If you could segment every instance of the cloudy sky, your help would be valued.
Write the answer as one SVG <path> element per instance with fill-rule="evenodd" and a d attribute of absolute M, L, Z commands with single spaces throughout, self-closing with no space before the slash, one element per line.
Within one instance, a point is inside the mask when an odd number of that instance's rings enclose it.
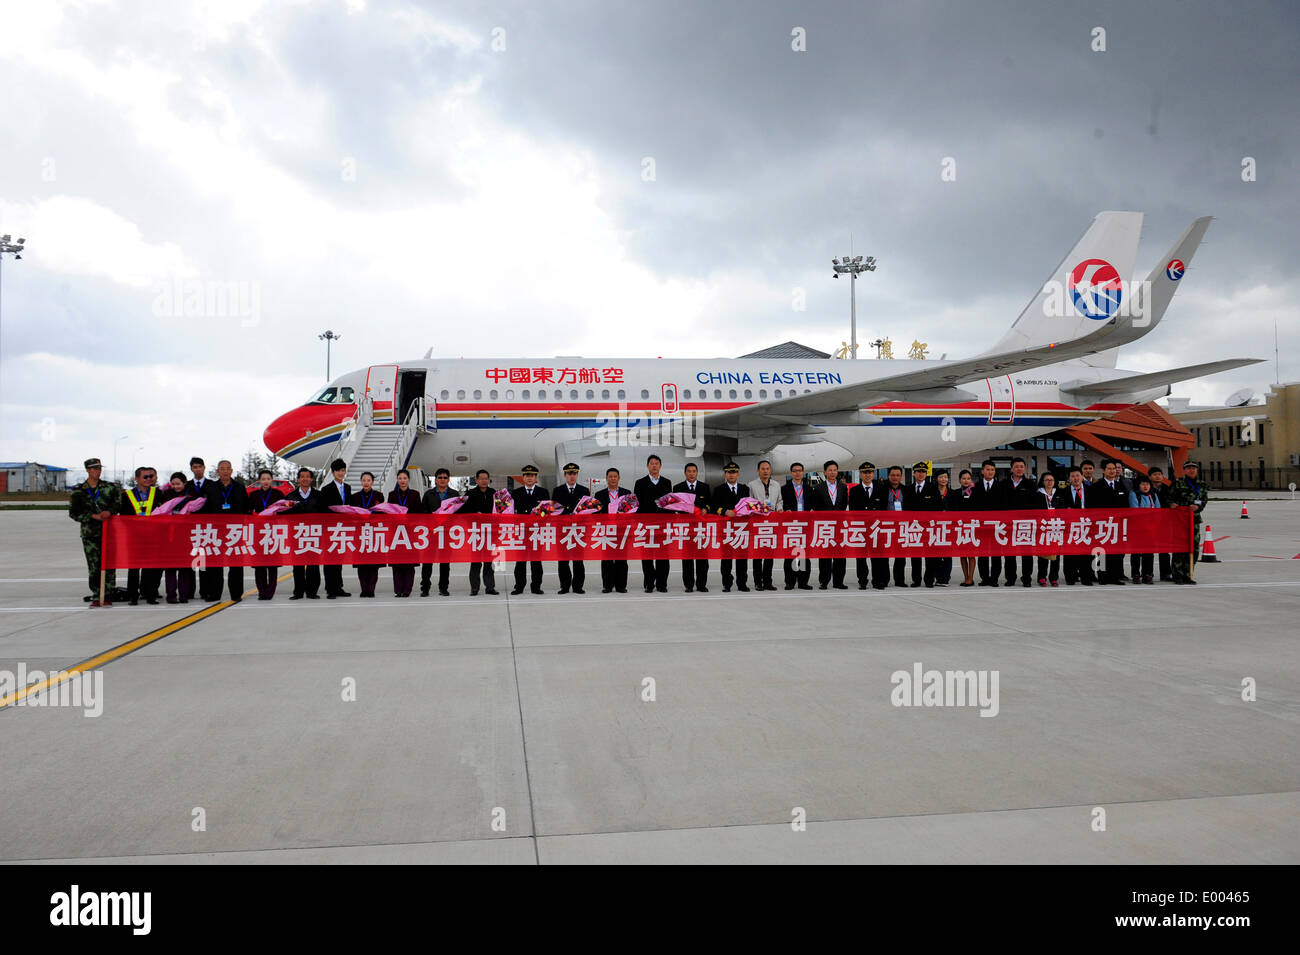
<path fill-rule="evenodd" d="M 91 454 L 172 469 L 197 452 L 211 459 L 261 449 L 262 427 L 324 383 L 323 329 L 338 331 L 334 372 L 423 356 L 706 356 L 733 355 L 792 338 L 829 352 L 848 336 L 848 286 L 830 279 L 829 258 L 852 250 L 876 256 L 880 267 L 859 288 L 860 339 L 925 340 L 934 355 L 975 353 L 997 340 L 1098 210 L 1135 208 L 1147 214 L 1137 270 L 1142 276 L 1196 215 L 1218 217 L 1164 323 L 1121 355 L 1120 367 L 1148 370 L 1236 355 L 1269 358 L 1266 364 L 1174 388 L 1200 404 L 1273 382 L 1273 324 L 1279 326 L 1282 380 L 1300 379 L 1300 285 L 1292 262 L 1300 243 L 1300 93 L 1295 55 L 1300 23 L 1288 3 L 893 2 L 411 2 L 362 0 L 112 3 L 0 2 L 0 232 L 25 236 L 31 248 L 19 263 L 5 258 L 0 360 L 0 457 L 74 466 Z M 235 314 L 186 315 L 184 296 L 196 289 L 236 289 Z M 1242 181 L 1243 157 L 1254 158 L 1256 180 Z M 956 181 L 942 181 L 944 157 L 955 160 Z M 1105 28 L 1105 52 L 1093 51 L 1095 27 Z"/>

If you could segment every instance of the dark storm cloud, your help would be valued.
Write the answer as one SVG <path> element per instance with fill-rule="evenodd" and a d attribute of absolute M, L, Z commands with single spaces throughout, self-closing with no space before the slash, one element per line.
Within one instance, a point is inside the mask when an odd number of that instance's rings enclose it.
<path fill-rule="evenodd" d="M 1139 270 L 1146 270 L 1196 214 L 1214 214 L 1216 287 L 1291 280 L 1290 250 L 1296 246 L 1296 19 L 1285 4 L 1111 3 L 790 4 L 681 2 L 628 5 L 589 3 L 502 8 L 497 17 L 468 5 L 460 13 L 487 28 L 498 21 L 508 28 L 509 47 L 485 93 L 507 120 L 544 136 L 565 136 L 591 147 L 622 182 L 615 208 L 636 255 L 666 273 L 701 275 L 742 264 L 756 265 L 774 282 L 824 276 L 827 257 L 847 250 L 848 234 L 883 263 L 870 282 L 889 290 L 886 268 L 908 282 L 892 294 L 927 306 L 1009 295 L 1020 306 L 1098 210 L 1128 207 L 1148 212 Z M 843 292 L 823 280 L 809 291 L 816 306 Z M 1239 176 L 1242 156 L 1256 157 L 1260 180 L 1247 184 Z M 940 160 L 949 155 L 957 161 L 957 182 L 940 182 Z M 639 180 L 641 157 L 655 157 L 657 182 Z M 807 53 L 791 51 L 791 29 L 807 30 Z M 1107 52 L 1089 49 L 1094 26 L 1106 28 Z"/>

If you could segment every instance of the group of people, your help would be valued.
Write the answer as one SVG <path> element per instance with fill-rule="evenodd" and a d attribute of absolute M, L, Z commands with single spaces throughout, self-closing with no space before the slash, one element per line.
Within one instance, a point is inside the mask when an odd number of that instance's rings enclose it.
<path fill-rule="evenodd" d="M 999 477 L 996 463 L 986 459 L 977 475 L 963 468 L 954 486 L 949 473 L 918 461 L 908 482 L 900 465 L 886 468 L 883 481 L 872 462 L 861 463 L 855 485 L 841 478 L 837 461 L 824 462 L 821 481 L 810 480 L 802 463 L 791 464 L 786 480 L 775 481 L 770 461 L 759 461 L 754 479 L 741 483 L 735 462 L 723 467 L 724 481 L 712 486 L 700 480 L 697 464 L 686 463 L 682 481 L 675 483 L 661 473 L 663 461 L 653 453 L 630 491 L 623 487 L 618 468 L 607 468 L 604 487 L 593 495 L 607 511 L 624 495 L 635 494 L 638 514 L 666 513 L 657 502 L 671 492 L 691 494 L 700 513 L 734 516 L 739 502 L 751 497 L 778 511 L 975 511 L 1193 507 L 1196 541 L 1190 554 L 1130 554 L 1127 575 L 1122 554 L 1110 554 L 1096 570 L 1091 555 L 989 556 L 959 558 L 963 586 L 999 586 L 1004 570 L 1006 586 L 1058 586 L 1063 571 L 1066 585 L 1153 583 L 1156 579 L 1194 585 L 1191 569 L 1199 546 L 1200 513 L 1208 499 L 1195 461 L 1186 462 L 1181 479 L 1168 485 L 1160 467 L 1126 480 L 1118 460 L 1102 460 L 1100 477 L 1090 460 L 1070 469 L 1064 487 L 1050 470 L 1033 480 L 1022 457 L 1012 458 L 1009 476 Z M 130 490 L 102 480 L 99 458 L 86 460 L 87 480 L 72 491 L 69 515 L 78 522 L 90 575 L 91 602 L 99 600 L 102 526 L 112 516 L 149 516 L 154 508 L 176 497 L 202 501 L 197 514 L 256 514 L 287 498 L 284 514 L 323 513 L 336 504 L 370 508 L 386 501 L 414 514 L 434 513 L 457 494 L 447 468 L 436 469 L 433 487 L 421 494 L 410 486 L 410 472 L 401 469 L 387 497 L 374 487 L 374 474 L 362 472 L 358 489 L 348 483 L 346 461 L 331 462 L 331 478 L 317 489 L 312 471 L 300 468 L 294 489 L 282 493 L 267 468 L 250 489 L 234 477 L 230 460 L 218 461 L 216 479 L 208 478 L 202 458 L 190 461 L 191 477 L 177 471 L 160 490 L 155 468 L 138 467 Z M 117 589 L 114 571 L 107 571 L 105 592 L 131 602 L 159 603 L 164 582 L 167 603 L 217 602 L 227 587 L 232 601 L 243 599 L 244 570 L 186 567 L 129 569 L 125 589 Z M 857 589 L 949 586 L 953 575 L 953 557 L 855 557 Z M 562 467 L 563 482 L 548 493 L 532 464 L 521 469 L 521 485 L 510 490 L 517 513 L 530 513 L 541 501 L 554 500 L 569 515 L 588 494 L 576 463 Z M 319 599 L 322 580 L 327 599 L 347 598 L 341 564 L 294 565 L 292 599 Z M 719 561 L 723 591 L 750 591 L 751 568 L 754 591 L 775 591 L 773 557 Z M 468 515 L 497 513 L 490 472 L 480 469 L 456 514 Z M 517 561 L 511 594 L 544 593 L 544 562 Z M 817 586 L 846 590 L 847 558 L 817 558 Z M 783 589 L 813 590 L 811 561 L 787 557 L 783 563 Z M 710 560 L 682 560 L 681 575 L 685 592 L 708 593 Z M 641 561 L 644 593 L 667 592 L 670 572 L 669 559 Z M 559 593 L 585 593 L 586 573 L 583 561 L 558 561 Z M 628 561 L 601 560 L 601 592 L 627 593 Z M 469 566 L 470 595 L 497 594 L 493 564 L 479 561 Z M 417 564 L 392 564 L 393 596 L 408 599 L 415 588 Z M 355 566 L 360 598 L 374 598 L 381 566 L 374 564 Z M 279 567 L 253 568 L 259 601 L 275 596 Z M 419 594 L 425 598 L 432 592 L 434 564 L 420 564 Z M 438 563 L 437 593 L 449 597 L 450 564 Z"/>

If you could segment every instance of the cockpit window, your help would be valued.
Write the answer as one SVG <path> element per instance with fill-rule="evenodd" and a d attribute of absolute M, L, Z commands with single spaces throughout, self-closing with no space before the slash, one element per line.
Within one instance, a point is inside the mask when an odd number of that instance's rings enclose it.
<path fill-rule="evenodd" d="M 355 402 L 354 389 L 348 386 L 337 387 L 331 386 L 326 388 L 313 399 L 311 403 L 344 404 L 350 404 Z"/>

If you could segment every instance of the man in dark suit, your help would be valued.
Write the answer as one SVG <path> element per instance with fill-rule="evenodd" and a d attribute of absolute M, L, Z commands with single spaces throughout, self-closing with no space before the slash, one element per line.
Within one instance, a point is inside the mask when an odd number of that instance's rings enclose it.
<path fill-rule="evenodd" d="M 740 500 L 751 495 L 747 485 L 739 482 L 739 466 L 734 462 L 729 462 L 723 467 L 724 481 L 711 491 L 710 505 L 714 513 L 726 516 L 735 516 L 735 507 Z M 735 564 L 735 579 L 738 590 L 749 593 L 748 580 L 748 559 L 736 559 Z M 722 559 L 720 565 L 724 592 L 730 592 L 733 581 L 733 559 Z"/>
<path fill-rule="evenodd" d="M 1110 458 L 1102 461 L 1103 477 L 1089 487 L 1088 505 L 1091 507 L 1112 509 L 1129 507 L 1128 495 L 1119 482 L 1119 463 Z M 1104 573 L 1097 579 L 1100 584 L 1124 585 L 1123 568 L 1123 554 L 1107 551 L 1105 558 Z"/>
<path fill-rule="evenodd" d="M 575 463 L 569 463 L 562 466 L 563 482 L 557 486 L 550 497 L 562 506 L 564 515 L 572 514 L 579 501 L 588 494 L 586 488 L 577 481 L 581 468 Z M 577 594 L 584 594 L 585 572 L 584 562 L 579 560 L 571 561 L 560 560 L 557 568 L 560 584 L 559 594 L 566 594 L 571 590 Z"/>
<path fill-rule="evenodd" d="M 929 478 L 929 465 L 925 462 L 917 462 L 913 468 L 913 481 L 904 489 L 904 510 L 915 511 L 932 511 L 938 509 L 937 488 Z M 926 588 L 933 588 L 935 579 L 936 558 L 928 557 L 911 557 L 910 561 L 911 575 L 911 587 L 915 588 L 923 583 Z"/>
<path fill-rule="evenodd" d="M 283 512 L 284 514 L 303 515 L 320 514 L 324 509 L 319 492 L 313 488 L 313 478 L 311 470 L 307 468 L 300 468 L 297 474 L 297 487 L 286 496 L 293 504 Z M 316 564 L 299 564 L 292 567 L 294 587 L 290 600 L 297 600 L 305 598 L 319 599 L 320 567 Z"/>
<path fill-rule="evenodd" d="M 1038 510 L 1041 496 L 1038 494 L 1036 484 L 1028 477 L 1026 463 L 1022 457 L 1013 457 L 1011 464 L 1011 474 L 1003 481 L 1005 507 L 1009 510 Z M 1034 559 L 1032 555 L 1021 555 L 1019 559 L 1020 580 L 1023 587 L 1031 587 L 1034 569 Z M 1016 582 L 1016 571 L 1017 557 L 1013 555 L 1004 555 L 1004 563 L 1006 574 L 1005 586 L 1014 586 Z"/>
<path fill-rule="evenodd" d="M 970 509 L 980 511 L 1006 510 L 1005 487 L 1002 482 L 998 481 L 996 464 L 990 459 L 983 462 L 980 477 L 976 479 L 971 497 Z M 977 561 L 978 573 L 980 578 L 979 585 L 997 587 L 1002 568 L 1002 559 L 1000 555 L 989 556 L 981 555 Z"/>
<path fill-rule="evenodd" d="M 531 463 L 521 469 L 522 486 L 512 489 L 511 493 L 517 514 L 531 514 L 533 509 L 543 500 L 549 500 L 549 494 L 545 488 L 538 486 L 538 469 Z M 528 561 L 527 568 L 531 577 L 530 592 L 537 595 L 543 594 L 542 586 L 543 566 L 542 561 Z M 514 569 L 515 585 L 511 595 L 518 595 L 522 593 L 526 582 L 525 561 L 516 561 Z"/>
<path fill-rule="evenodd" d="M 705 513 L 709 513 L 710 505 L 710 487 L 698 479 L 698 465 L 694 463 L 687 463 L 684 469 L 685 480 L 672 487 L 674 492 L 689 493 L 695 495 L 695 506 Z M 682 573 L 684 588 L 687 593 L 697 590 L 702 593 L 708 592 L 707 583 L 709 560 L 682 560 Z"/>
<path fill-rule="evenodd" d="M 1092 567 L 1092 557 L 1089 553 L 1082 555 L 1064 555 L 1063 562 L 1066 585 L 1073 585 L 1077 582 L 1087 586 L 1094 586 L 1095 577 Z M 1090 509 L 1092 505 L 1089 501 L 1089 489 L 1084 483 L 1082 468 L 1076 466 L 1069 469 L 1067 486 L 1063 491 L 1067 509 Z"/>
<path fill-rule="evenodd" d="M 657 499 L 672 491 L 672 484 L 667 478 L 660 475 L 662 462 L 658 455 L 651 454 L 647 460 L 647 475 L 637 480 L 633 490 L 638 499 L 638 514 L 660 514 L 666 512 L 656 504 Z M 667 559 L 642 560 L 642 564 L 644 589 L 646 593 L 666 592 L 670 563 Z"/>
<path fill-rule="evenodd" d="M 790 477 L 781 489 L 783 510 L 791 512 L 803 512 L 811 509 L 810 489 L 802 463 L 796 462 L 790 465 Z M 809 582 L 811 574 L 811 563 L 805 554 L 797 558 L 786 558 L 783 565 L 785 590 L 790 590 L 796 588 L 807 590 L 813 589 Z M 795 568 L 795 559 L 799 560 L 799 568 Z"/>
<path fill-rule="evenodd" d="M 233 468 L 230 460 L 221 460 L 218 464 L 218 481 L 204 481 L 205 502 L 200 514 L 241 515 L 249 513 L 249 497 L 246 487 L 240 482 L 233 479 Z M 207 568 L 199 573 L 200 596 L 209 602 L 220 601 L 223 590 L 221 568 Z M 238 602 L 242 600 L 243 588 L 243 566 L 230 566 L 227 572 L 231 601 Z"/>
<path fill-rule="evenodd" d="M 421 504 L 424 513 L 435 514 L 445 501 L 460 496 L 449 485 L 450 474 L 447 468 L 438 468 L 435 472 L 434 487 L 426 491 L 422 497 Z M 421 567 L 421 578 L 420 591 L 421 597 L 428 597 L 431 588 L 433 563 L 424 563 Z M 439 563 L 438 593 L 442 596 L 449 596 L 449 563 Z"/>
<path fill-rule="evenodd" d="M 475 486 L 469 490 L 465 496 L 465 502 L 457 514 L 472 515 L 477 514 L 490 515 L 495 513 L 494 490 L 490 485 L 491 481 L 490 474 L 486 469 L 479 469 L 475 475 Z M 469 576 L 471 596 L 478 596 L 481 578 L 486 595 L 496 595 L 494 572 L 491 562 L 474 561 L 470 563 Z"/>
<path fill-rule="evenodd" d="M 347 468 L 346 462 L 340 458 L 331 462 L 332 479 L 324 484 L 320 490 L 323 511 L 328 511 L 331 506 L 348 504 L 352 493 L 352 487 L 344 481 Z M 323 572 L 327 600 L 352 596 L 343 589 L 342 564 L 325 564 Z"/>
<path fill-rule="evenodd" d="M 848 511 L 866 511 L 881 509 L 876 495 L 879 485 L 874 481 L 875 473 L 874 463 L 864 462 L 859 469 L 859 483 L 848 489 Z M 856 576 L 859 590 L 866 590 L 870 582 L 870 567 L 872 562 L 867 557 L 857 557 L 855 561 Z"/>
<path fill-rule="evenodd" d="M 825 480 L 812 488 L 812 505 L 810 509 L 814 511 L 833 511 L 846 510 L 848 506 L 848 493 L 846 484 L 839 478 L 837 461 L 831 460 L 824 463 L 823 472 Z M 830 585 L 837 589 L 848 589 L 844 582 L 846 570 L 846 557 L 818 558 L 819 588 L 825 590 Z"/>
<path fill-rule="evenodd" d="M 626 593 L 628 570 L 627 560 L 601 560 L 602 593 L 609 593 L 615 591 L 619 593 Z M 606 486 L 594 495 L 601 504 L 604 513 L 612 513 L 610 505 L 617 502 L 619 498 L 631 493 L 620 487 L 620 473 L 617 468 L 610 467 L 605 474 Z"/>

